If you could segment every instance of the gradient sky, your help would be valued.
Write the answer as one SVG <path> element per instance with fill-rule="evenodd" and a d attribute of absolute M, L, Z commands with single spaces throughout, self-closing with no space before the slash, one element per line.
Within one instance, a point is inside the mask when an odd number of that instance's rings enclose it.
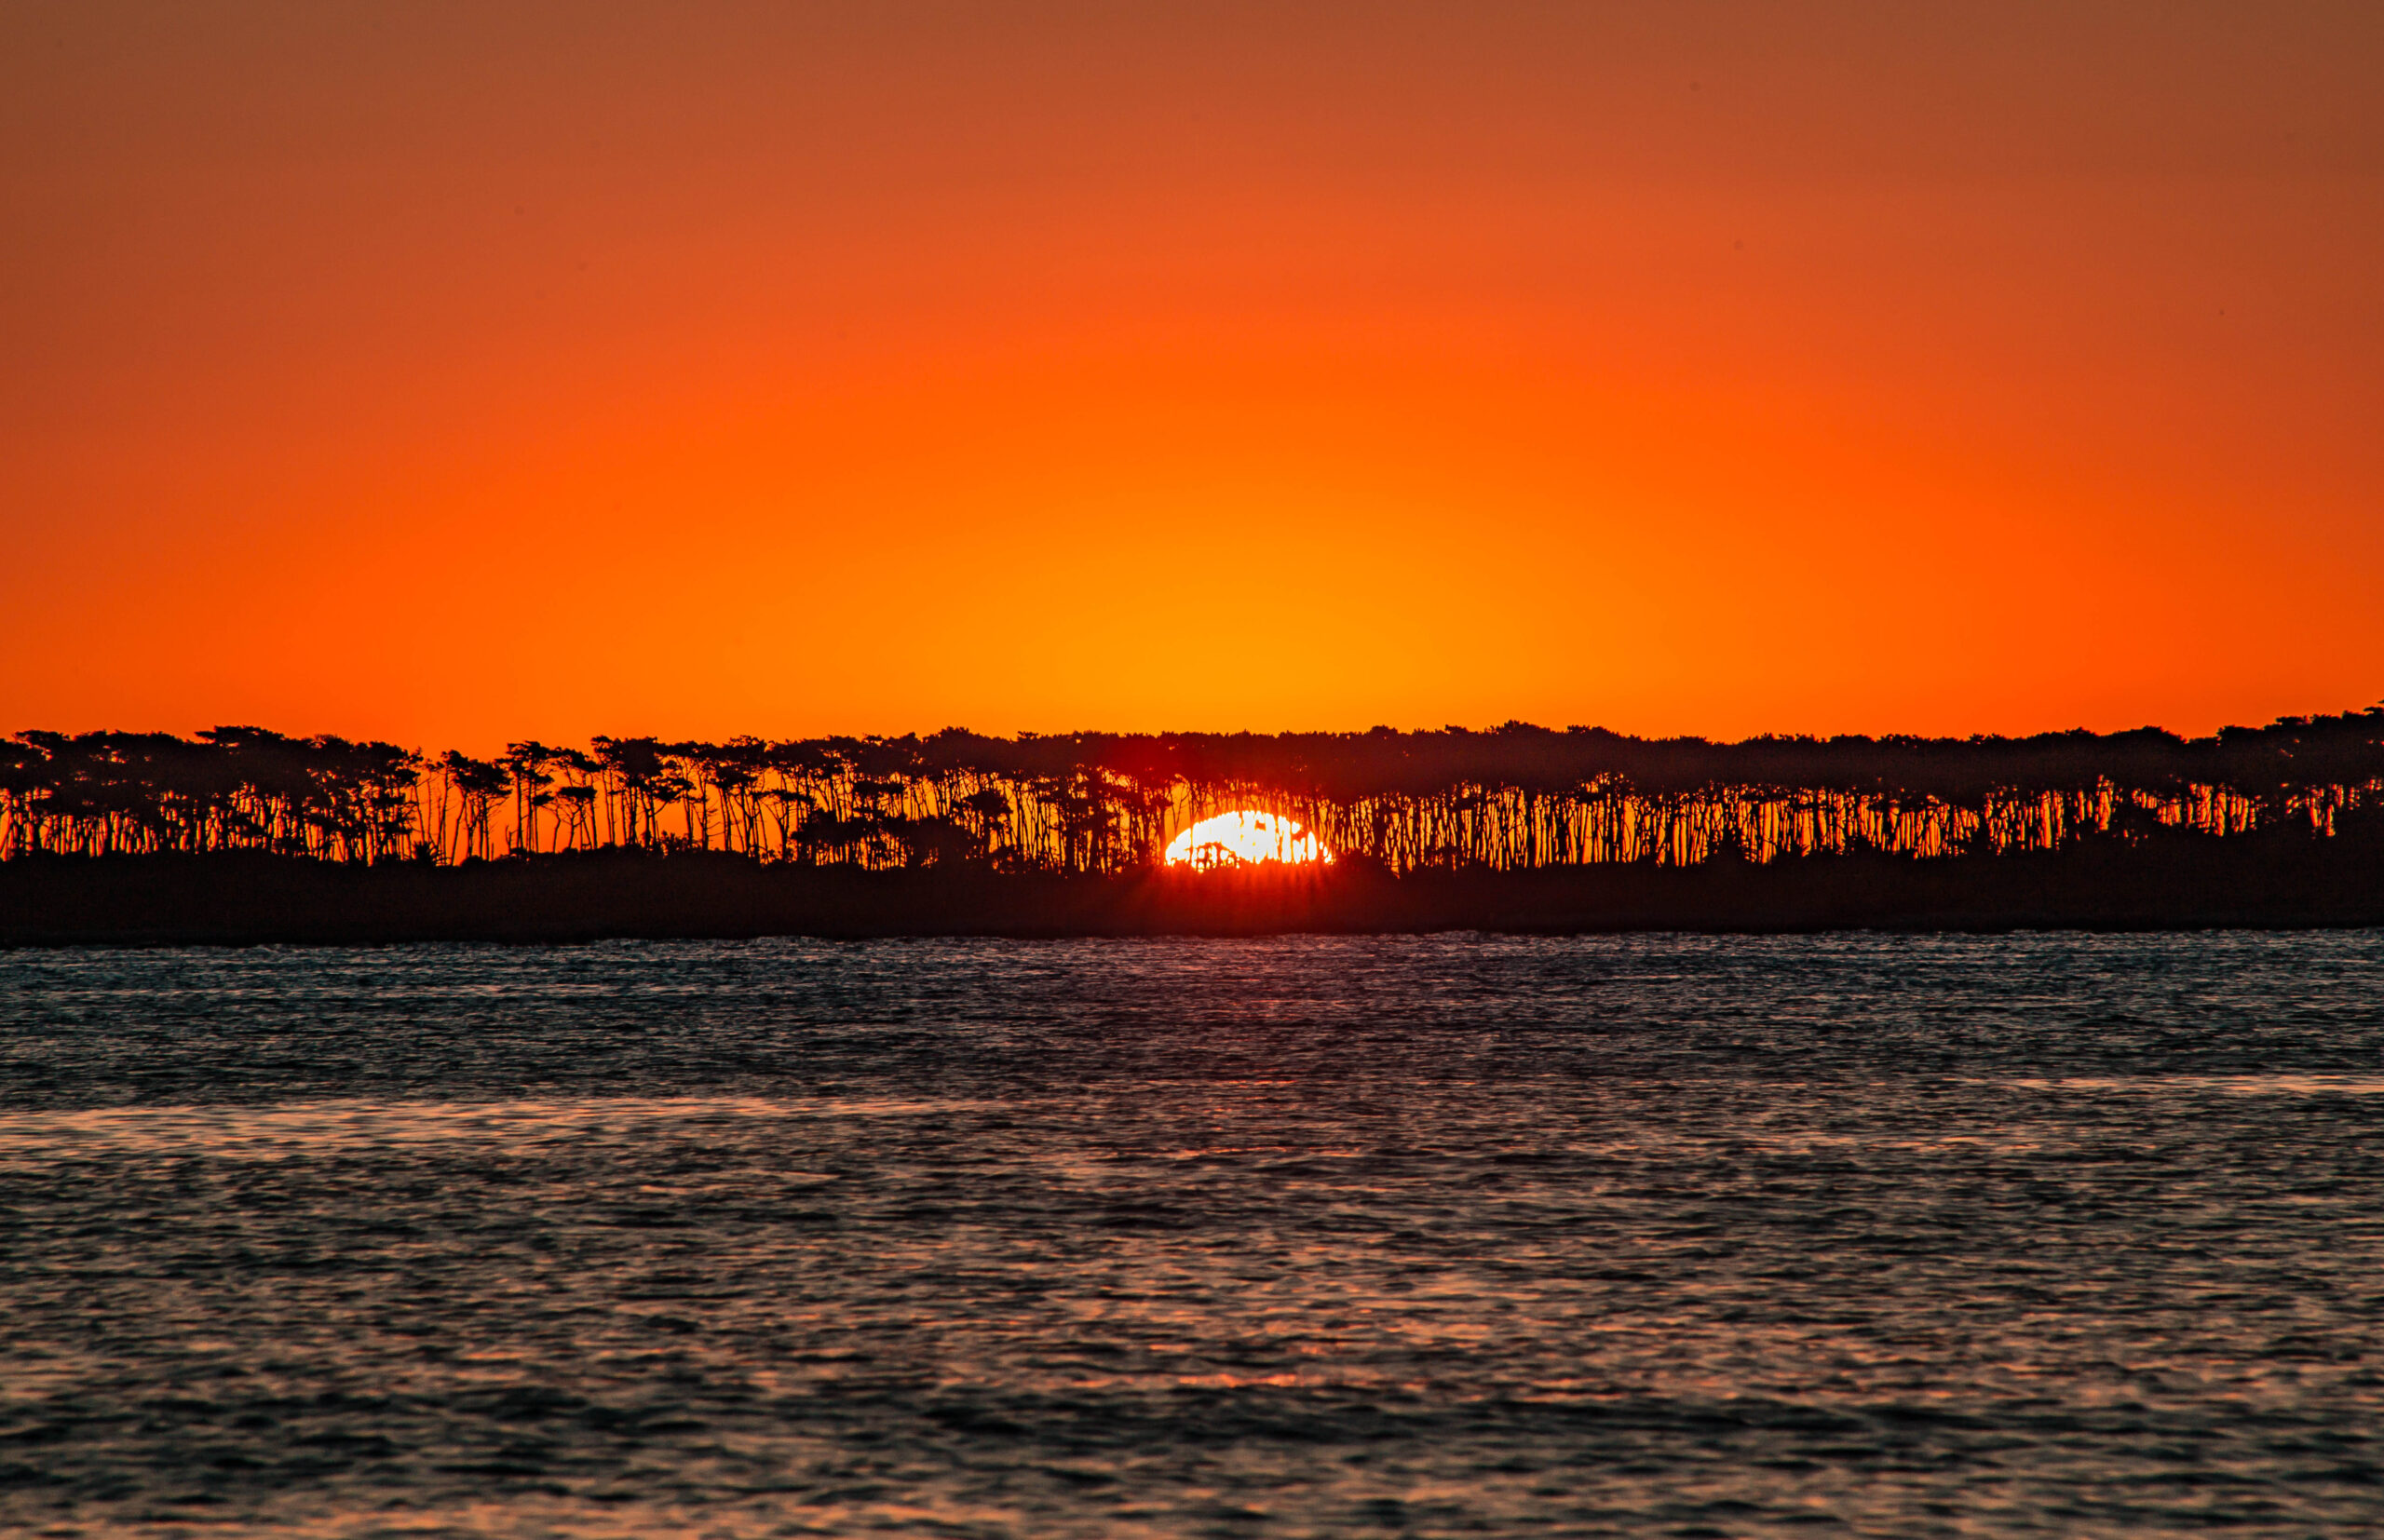
<path fill-rule="evenodd" d="M 2384 682 L 2384 6 L 2198 4 L 1414 6 L 183 5 L 18 0 L 0 25 L 0 728 L 262 724 L 470 748 L 590 735 L 1483 725 L 1515 717 L 1650 734 L 2212 726 L 2372 704 Z"/>

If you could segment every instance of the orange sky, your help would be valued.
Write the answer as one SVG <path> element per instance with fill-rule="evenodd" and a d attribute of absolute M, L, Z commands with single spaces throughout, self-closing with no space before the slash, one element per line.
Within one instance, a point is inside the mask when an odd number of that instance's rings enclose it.
<path fill-rule="evenodd" d="M 2021 731 L 2156 723 L 2188 731 L 2384 698 L 2384 7 L 2342 5 L 871 6 L 128 6 L 26 0 L 0 21 L 0 728 L 264 724 L 481 749 L 522 736 L 1369 726 L 1592 722 L 1640 733 Z"/>

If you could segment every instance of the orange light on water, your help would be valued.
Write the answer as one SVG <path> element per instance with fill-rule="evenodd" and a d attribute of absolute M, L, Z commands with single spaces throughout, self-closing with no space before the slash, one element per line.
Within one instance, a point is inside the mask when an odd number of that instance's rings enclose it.
<path fill-rule="evenodd" d="M 1202 819 L 1178 833 L 1166 848 L 1165 860 L 1169 866 L 1187 866 L 1202 871 L 1270 862 L 1295 863 L 1331 863 L 1334 857 L 1317 838 L 1294 821 L 1260 811 L 1239 810 Z"/>

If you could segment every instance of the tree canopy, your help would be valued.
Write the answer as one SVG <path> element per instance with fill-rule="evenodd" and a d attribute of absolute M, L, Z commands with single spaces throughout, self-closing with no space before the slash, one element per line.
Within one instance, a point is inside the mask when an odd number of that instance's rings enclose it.
<path fill-rule="evenodd" d="M 197 734 L 20 732 L 0 745 L 0 857 L 250 850 L 337 861 L 469 860 L 611 847 L 724 850 L 775 861 L 883 868 L 978 862 L 1007 870 L 1112 872 L 1155 862 L 1172 832 L 1208 814 L 1243 805 L 1294 817 L 1335 850 L 1392 868 L 1527 868 L 1614 861 L 1679 864 L 1875 850 L 1927 858 L 2055 848 L 2079 841 L 2233 836 L 2284 831 L 2328 836 L 2384 806 L 2384 706 L 2187 738 L 2155 729 L 1957 739 L 1862 736 L 1643 739 L 1595 728 L 1551 729 L 1512 722 L 1493 729 L 1331 734 L 981 735 L 952 728 L 928 736 L 697 742 L 599 736 L 583 750 L 517 741 L 493 760 L 228 725 Z"/>

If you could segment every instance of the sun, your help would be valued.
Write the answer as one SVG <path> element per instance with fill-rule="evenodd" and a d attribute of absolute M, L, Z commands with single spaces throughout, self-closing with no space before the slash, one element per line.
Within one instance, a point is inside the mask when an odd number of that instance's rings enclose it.
<path fill-rule="evenodd" d="M 1317 838 L 1292 820 L 1260 811 L 1239 810 L 1204 818 L 1178 833 L 1166 848 L 1165 864 L 1204 870 L 1273 862 L 1293 863 L 1331 863 L 1335 858 Z"/>

